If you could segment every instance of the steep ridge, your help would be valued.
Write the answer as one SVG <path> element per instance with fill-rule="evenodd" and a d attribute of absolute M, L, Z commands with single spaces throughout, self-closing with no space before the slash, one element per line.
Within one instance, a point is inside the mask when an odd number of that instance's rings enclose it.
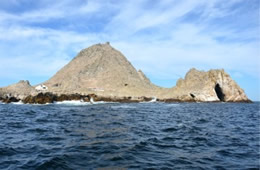
<path fill-rule="evenodd" d="M 151 96 L 155 95 L 156 90 L 157 92 L 158 87 L 152 84 L 141 71 L 137 72 L 136 70 L 123 54 L 111 47 L 109 43 L 104 44 L 97 44 L 90 47 L 82 50 L 72 61 L 55 74 L 52 78 L 42 84 L 48 86 L 50 92 L 67 94 L 68 93 L 78 93 L 83 94 L 94 93 L 99 95 L 110 96 L 141 96 L 146 95 Z"/>

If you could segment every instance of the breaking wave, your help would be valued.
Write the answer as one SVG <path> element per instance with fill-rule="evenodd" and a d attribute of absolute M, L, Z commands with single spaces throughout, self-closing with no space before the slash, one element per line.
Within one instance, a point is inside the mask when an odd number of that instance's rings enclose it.
<path fill-rule="evenodd" d="M 110 102 L 98 101 L 96 102 L 92 100 L 91 102 L 85 102 L 78 100 L 73 100 L 69 101 L 56 102 L 53 104 L 64 105 L 76 105 L 74 106 L 80 105 L 78 106 L 90 105 L 103 104 L 114 103 L 116 102 Z"/>
<path fill-rule="evenodd" d="M 56 102 L 53 104 L 64 105 L 89 105 L 92 103 L 88 102 L 84 102 L 77 100 L 73 100 L 69 101 Z"/>
<path fill-rule="evenodd" d="M 21 101 L 17 102 L 12 102 L 12 104 L 18 105 L 25 104 Z"/>

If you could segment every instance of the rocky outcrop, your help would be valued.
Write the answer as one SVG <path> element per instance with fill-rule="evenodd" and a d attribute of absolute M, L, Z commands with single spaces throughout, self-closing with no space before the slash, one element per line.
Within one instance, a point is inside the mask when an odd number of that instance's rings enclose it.
<path fill-rule="evenodd" d="M 252 102 L 246 97 L 245 93 L 229 75 L 223 70 L 211 70 L 207 72 L 197 70 L 193 67 L 186 75 L 184 79 L 179 79 L 177 82 L 176 87 L 174 87 L 164 94 L 162 96 L 167 99 L 171 99 L 171 98 L 182 101 L 188 101 L 211 102 Z"/>
<path fill-rule="evenodd" d="M 142 97 L 135 98 L 129 97 L 110 97 L 98 96 L 94 94 L 85 95 L 75 94 L 66 94 L 58 95 L 48 92 L 46 93 L 40 93 L 34 96 L 30 95 L 23 99 L 22 102 L 26 104 L 45 104 L 57 102 L 68 101 L 75 100 L 79 100 L 85 102 L 97 102 L 101 101 L 108 102 L 118 102 L 127 103 L 138 102 L 142 102 L 146 101 L 147 102 L 152 100 L 152 98 Z M 11 102 L 9 102 L 3 101 L 7 103 L 14 102 L 18 102 L 14 99 L 16 98 L 11 98 L 7 100 Z"/>
<path fill-rule="evenodd" d="M 29 81 L 22 80 L 17 83 L 12 85 L 10 85 L 6 87 L 0 88 L 0 98 L 2 98 L 4 102 L 8 101 L 8 99 L 12 99 L 13 101 L 15 97 L 18 101 L 24 98 L 29 95 L 33 95 L 37 94 L 34 88 L 30 85 Z"/>
<path fill-rule="evenodd" d="M 104 44 L 97 44 L 83 50 L 69 63 L 48 80 L 38 86 L 32 87 L 28 81 L 21 81 L 15 84 L 0 89 L 0 100 L 7 102 L 17 101 L 21 100 L 25 103 L 41 103 L 39 104 L 51 103 L 55 101 L 74 100 L 90 101 L 91 98 L 96 101 L 129 102 L 133 102 L 150 101 L 158 97 L 158 101 L 167 102 L 251 102 L 247 97 L 245 93 L 229 75 L 223 70 L 211 70 L 207 72 L 197 70 L 193 68 L 186 75 L 184 79 L 179 79 L 175 87 L 171 88 L 162 88 L 155 85 L 149 80 L 141 70 L 137 71 L 126 58 L 124 55 L 115 49 L 108 43 Z"/>
<path fill-rule="evenodd" d="M 24 102 L 22 103 L 28 104 L 26 103 L 33 104 L 43 104 L 52 103 L 56 100 L 57 96 L 52 94 L 53 93 L 40 93 L 34 96 L 30 95 L 26 97 L 26 98 L 22 100 Z"/>
<path fill-rule="evenodd" d="M 5 97 L 7 98 L 3 98 L 1 101 L 5 103 L 19 102 L 20 100 L 14 97 Z"/>
<path fill-rule="evenodd" d="M 81 100 L 85 102 L 89 102 L 90 100 L 90 96 L 85 96 L 78 94 L 65 94 L 59 95 L 48 92 L 47 93 L 43 93 L 41 92 L 34 96 L 30 95 L 23 99 L 22 102 L 26 104 L 46 104 L 50 103 L 66 101 L 77 100 Z"/>
<path fill-rule="evenodd" d="M 141 97 L 130 97 L 132 96 L 124 97 L 119 97 L 113 96 L 115 97 L 107 97 L 101 96 L 93 95 L 89 97 L 93 99 L 93 101 L 97 101 L 112 102 L 129 103 L 147 102 L 149 102 L 153 100 L 153 98 L 143 96 Z"/>

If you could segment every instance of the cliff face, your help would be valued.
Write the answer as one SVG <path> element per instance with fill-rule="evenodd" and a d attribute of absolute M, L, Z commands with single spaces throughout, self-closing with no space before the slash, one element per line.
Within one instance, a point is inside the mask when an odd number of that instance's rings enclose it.
<path fill-rule="evenodd" d="M 249 101 L 245 93 L 229 75 L 223 70 L 211 70 L 207 72 L 195 70 L 193 67 L 186 75 L 184 79 L 179 79 L 177 82 L 176 87 L 173 87 L 168 94 L 165 94 L 164 97 L 169 98 L 176 98 L 181 100 L 209 102 L 219 101 L 226 102 L 244 102 Z"/>
<path fill-rule="evenodd" d="M 0 88 L 0 98 L 13 97 L 19 99 L 23 99 L 30 95 L 33 100 L 33 96 L 47 96 L 43 94 L 37 95 L 41 93 L 48 93 L 47 97 L 50 97 L 52 93 L 58 96 L 63 94 L 67 95 L 65 98 L 71 99 L 75 98 L 68 95 L 77 94 L 81 96 L 86 96 L 90 94 L 94 94 L 101 97 L 107 101 L 110 100 L 136 100 L 147 100 L 155 97 L 162 101 L 189 101 L 194 102 L 198 101 L 203 102 L 213 102 L 217 101 L 230 102 L 250 102 L 245 93 L 229 75 L 223 70 L 211 70 L 207 72 L 197 70 L 193 68 L 186 75 L 184 79 L 179 79 L 175 87 L 171 88 L 161 88 L 151 83 L 150 81 L 141 70 L 137 71 L 126 58 L 123 54 L 111 47 L 109 43 L 105 44 L 97 44 L 83 50 L 69 63 L 59 71 L 51 78 L 37 87 L 32 87 L 28 81 L 20 81 L 19 83 L 2 88 Z M 38 101 L 37 97 L 34 100 Z M 54 96 L 53 98 L 58 98 Z"/>

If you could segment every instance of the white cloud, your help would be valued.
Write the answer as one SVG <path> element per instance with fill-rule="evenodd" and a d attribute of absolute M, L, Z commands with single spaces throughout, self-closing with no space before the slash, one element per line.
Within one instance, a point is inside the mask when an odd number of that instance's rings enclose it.
<path fill-rule="evenodd" d="M 64 0 L 62 1 L 45 1 L 41 2 L 43 7 L 39 9 L 34 9 L 19 13 L 11 13 L 5 12 L 0 10 L 0 21 L 8 23 L 12 25 L 13 23 L 18 22 L 21 24 L 26 23 L 37 23 L 46 22 L 50 20 L 57 19 L 65 19 L 71 17 L 76 17 L 79 15 L 89 15 L 99 11 L 103 7 L 102 3 L 98 3 L 95 1 L 87 1 L 84 3 L 80 4 L 80 6 L 74 6 L 76 5 L 72 3 L 74 1 Z M 18 5 L 17 1 L 15 1 L 17 5 Z M 24 4 L 19 4 L 22 5 Z"/>
<path fill-rule="evenodd" d="M 211 25 L 211 20 L 224 18 L 227 19 L 231 15 L 247 15 L 249 20 L 252 14 L 240 14 L 238 8 L 233 9 L 234 4 L 243 1 L 206 0 L 196 1 L 192 0 L 182 1 L 174 1 L 170 0 L 160 1 L 152 7 L 147 7 L 147 3 L 152 1 L 143 0 L 141 1 L 122 1 L 115 3 L 111 1 L 86 1 L 78 5 L 73 4 L 72 1 L 56 1 L 49 5 L 43 4 L 43 8 L 27 11 L 17 14 L 0 11 L 0 44 L 6 48 L 0 48 L 0 57 L 1 63 L 0 72 L 5 73 L 0 75 L 0 77 L 11 75 L 14 76 L 15 72 L 27 74 L 41 74 L 47 76 L 52 76 L 59 68 L 70 60 L 80 49 L 85 48 L 95 43 L 110 41 L 112 45 L 122 51 L 126 56 L 135 66 L 154 78 L 165 80 L 176 79 L 184 75 L 190 67 L 196 67 L 200 69 L 223 68 L 229 71 L 236 72 L 244 76 L 249 75 L 258 79 L 260 74 L 259 69 L 259 36 L 257 41 L 252 41 L 249 39 L 254 39 L 259 30 L 252 27 L 238 31 L 236 27 L 227 26 L 221 23 L 218 25 Z M 99 32 L 95 31 L 87 31 L 77 30 L 77 25 L 73 26 L 69 21 L 74 18 L 88 25 L 94 25 L 101 22 L 104 25 Z M 53 27 L 53 28 L 34 26 L 27 23 L 37 23 L 42 22 L 47 24 L 54 19 L 60 19 L 69 22 L 62 29 Z M 183 17 L 189 15 L 195 11 L 198 15 L 195 22 L 191 22 L 183 21 Z M 102 16 L 100 20 L 96 21 L 91 20 L 91 17 Z M 227 40 L 222 42 L 218 40 L 219 36 Z"/>

